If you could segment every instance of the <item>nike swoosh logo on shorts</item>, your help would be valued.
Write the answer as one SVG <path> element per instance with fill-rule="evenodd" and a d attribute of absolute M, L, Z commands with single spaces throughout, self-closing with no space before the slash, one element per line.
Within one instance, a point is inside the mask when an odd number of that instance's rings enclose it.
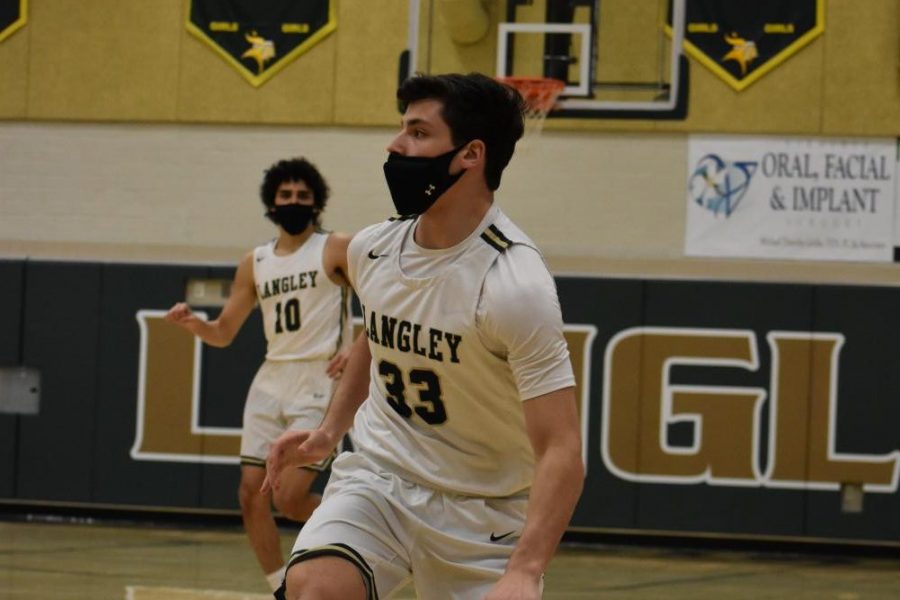
<path fill-rule="evenodd" d="M 513 534 L 514 532 L 515 531 L 511 531 L 501 535 L 496 535 L 492 532 L 490 536 L 490 541 L 494 542 L 502 540 L 507 537 Z"/>
<path fill-rule="evenodd" d="M 386 255 L 388 254 L 375 254 L 373 250 L 370 250 L 367 255 L 369 259 L 375 259 L 388 256 Z"/>

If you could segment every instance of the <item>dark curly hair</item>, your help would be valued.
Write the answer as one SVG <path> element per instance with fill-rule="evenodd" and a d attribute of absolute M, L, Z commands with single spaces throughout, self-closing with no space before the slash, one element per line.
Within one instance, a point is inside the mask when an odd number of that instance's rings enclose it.
<path fill-rule="evenodd" d="M 302 181 L 309 187 L 313 194 L 314 205 L 316 209 L 315 224 L 320 225 L 320 216 L 326 206 L 330 191 L 328 184 L 314 165 L 303 157 L 299 157 L 279 161 L 266 170 L 260 189 L 260 198 L 266 208 L 267 212 L 275 205 L 275 196 L 280 184 L 287 182 Z"/>
<path fill-rule="evenodd" d="M 524 101 L 517 90 L 480 73 L 464 74 L 421 75 L 412 77 L 402 82 L 396 94 L 400 111 L 404 112 L 410 103 L 430 99 L 438 100 L 443 104 L 441 116 L 450 129 L 454 146 L 459 146 L 473 140 L 478 139 L 485 143 L 486 151 L 485 177 L 488 188 L 494 191 L 499 187 L 502 173 L 512 157 L 516 142 L 522 137 L 524 129 L 523 117 Z"/>

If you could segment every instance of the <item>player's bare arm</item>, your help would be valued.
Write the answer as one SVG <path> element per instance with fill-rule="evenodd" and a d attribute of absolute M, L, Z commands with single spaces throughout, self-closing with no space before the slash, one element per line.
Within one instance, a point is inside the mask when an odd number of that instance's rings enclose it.
<path fill-rule="evenodd" d="M 342 378 L 321 424 L 315 431 L 287 431 L 274 442 L 270 448 L 266 463 L 266 477 L 261 490 L 279 489 L 280 477 L 285 468 L 302 466 L 319 462 L 331 453 L 352 425 L 355 414 L 368 395 L 369 379 L 369 370 L 371 357 L 366 336 L 361 333 L 353 344 L 349 360 Z"/>
<path fill-rule="evenodd" d="M 348 268 L 347 250 L 352 237 L 348 234 L 335 232 L 330 234 L 324 248 L 323 260 L 323 264 L 329 278 L 336 284 L 350 287 Z"/>
<path fill-rule="evenodd" d="M 223 347 L 230 345 L 255 305 L 256 295 L 253 277 L 253 253 L 249 252 L 239 263 L 233 282 L 230 296 L 218 317 L 211 321 L 206 321 L 195 315 L 188 305 L 182 302 L 175 304 L 165 316 L 165 320 L 180 326 L 201 338 L 206 343 L 212 346 Z"/>
<path fill-rule="evenodd" d="M 349 361 L 350 355 L 352 351 L 352 345 L 349 345 L 342 348 L 331 358 L 326 366 L 326 374 L 332 379 L 337 379 L 343 376 L 343 373 Z"/>
<path fill-rule="evenodd" d="M 569 522 L 583 487 L 584 473 L 581 448 L 581 439 L 574 388 L 568 387 L 523 402 L 527 432 L 535 454 L 536 468 L 524 530 L 504 574 L 488 595 L 485 600 L 499 600 L 511 598 L 540 600 L 540 579 L 547 567 Z"/>
<path fill-rule="evenodd" d="M 325 246 L 323 254 L 323 265 L 330 280 L 339 285 L 351 287 L 348 274 L 347 249 L 352 238 L 349 234 L 335 232 L 330 234 Z M 348 344 L 339 350 L 331 359 L 326 368 L 326 374 L 333 379 L 342 377 L 351 353 L 352 345 Z"/>

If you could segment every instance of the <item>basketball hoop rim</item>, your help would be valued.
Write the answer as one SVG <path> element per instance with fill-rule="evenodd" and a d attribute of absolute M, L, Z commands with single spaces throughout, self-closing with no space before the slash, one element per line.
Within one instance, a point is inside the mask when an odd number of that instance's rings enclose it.
<path fill-rule="evenodd" d="M 513 76 L 498 76 L 497 79 L 503 82 L 513 84 L 521 83 L 532 84 L 545 84 L 554 87 L 564 87 L 566 83 L 561 80 L 553 78 L 534 76 Z"/>
<path fill-rule="evenodd" d="M 563 91 L 566 85 L 564 81 L 552 78 L 533 76 L 498 76 L 497 80 L 518 90 L 527 104 L 534 110 L 545 113 L 552 109 L 558 97 Z"/>

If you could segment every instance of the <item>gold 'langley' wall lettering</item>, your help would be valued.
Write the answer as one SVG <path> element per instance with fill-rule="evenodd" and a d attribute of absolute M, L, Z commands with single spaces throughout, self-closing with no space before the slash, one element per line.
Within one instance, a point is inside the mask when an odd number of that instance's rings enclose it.
<path fill-rule="evenodd" d="M 715 485 L 750 486 L 837 491 L 843 482 L 862 484 L 866 492 L 891 492 L 897 491 L 900 450 L 879 455 L 837 451 L 839 353 L 845 337 L 838 333 L 772 332 L 767 336 L 772 356 L 767 465 L 762 467 L 760 412 L 768 391 L 758 388 L 672 384 L 670 373 L 674 366 L 734 367 L 755 371 L 759 368 L 755 336 L 752 331 L 638 327 L 621 331 L 607 345 L 604 368 L 602 456 L 609 471 L 630 481 L 681 484 L 704 482 Z M 693 439 L 690 446 L 670 446 L 667 436 L 672 425 L 689 422 Z"/>

